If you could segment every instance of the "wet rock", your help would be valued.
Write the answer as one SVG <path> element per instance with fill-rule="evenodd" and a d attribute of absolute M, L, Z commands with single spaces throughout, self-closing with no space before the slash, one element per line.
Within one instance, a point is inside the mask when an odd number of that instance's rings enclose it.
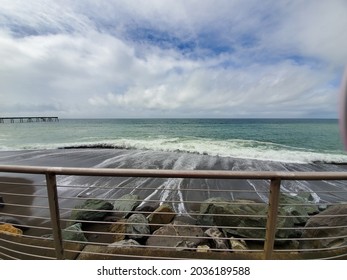
<path fill-rule="evenodd" d="M 321 248 L 330 248 L 340 246 L 347 246 L 347 204 L 337 205 L 331 206 L 322 212 L 310 218 L 305 226 L 302 236 L 302 238 L 318 238 L 320 239 L 306 240 L 300 240 L 300 248 L 304 249 Z"/>
<path fill-rule="evenodd" d="M 0 227 L 0 233 L 3 233 L 13 235 L 22 235 L 23 233 L 21 229 L 17 228 L 10 224 L 8 224 L 4 223 L 6 224 L 1 224 Z"/>
<path fill-rule="evenodd" d="M 71 217 L 72 220 L 78 220 L 95 221 L 102 220 L 108 213 L 108 212 L 104 210 L 112 210 L 113 206 L 110 202 L 103 200 L 93 199 L 89 199 L 91 200 L 86 200 L 82 205 L 76 206 L 74 210 L 72 210 Z"/>
<path fill-rule="evenodd" d="M 198 227 L 195 227 L 191 225 L 180 222 L 176 222 L 173 224 L 169 224 L 162 227 L 155 231 L 147 240 L 146 245 L 151 246 L 168 248 L 166 247 L 178 248 L 176 247 L 191 248 L 196 247 L 204 241 L 204 233 L 202 229 Z"/>
<path fill-rule="evenodd" d="M 132 247 L 136 247 L 141 246 L 138 242 L 132 239 L 126 239 L 128 240 L 123 240 L 115 242 L 107 246 L 109 247 L 126 248 Z"/>
<path fill-rule="evenodd" d="M 176 215 L 176 214 L 170 206 L 166 204 L 162 204 L 164 205 L 159 206 L 156 210 L 147 217 L 148 221 L 149 221 L 151 233 L 158 229 L 164 224 L 168 224 L 173 220 Z"/>
<path fill-rule="evenodd" d="M 147 238 L 147 237 L 150 233 L 150 228 L 147 220 L 145 216 L 141 214 L 132 214 L 127 221 L 126 232 L 128 234 L 129 238 L 137 240 L 140 239 Z"/>
<path fill-rule="evenodd" d="M 113 206 L 113 208 L 117 215 L 122 217 L 124 218 L 128 217 L 131 213 L 140 203 L 139 197 L 140 196 L 131 194 L 127 194 L 114 201 Z"/>
<path fill-rule="evenodd" d="M 127 221 L 126 219 L 122 219 L 118 221 L 110 226 L 110 232 L 115 234 L 113 236 L 113 241 L 116 242 L 120 241 L 124 239 L 125 239 L 126 233 Z"/>
<path fill-rule="evenodd" d="M 224 235 L 218 228 L 214 227 L 212 228 L 210 228 L 205 231 L 205 235 L 210 238 L 214 246 L 214 248 L 219 249 L 228 249 L 228 247 L 227 242 Z"/>

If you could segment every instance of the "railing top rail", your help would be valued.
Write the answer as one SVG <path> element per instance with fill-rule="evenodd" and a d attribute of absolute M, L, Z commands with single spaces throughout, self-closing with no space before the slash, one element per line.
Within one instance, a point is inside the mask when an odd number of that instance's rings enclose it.
<path fill-rule="evenodd" d="M 347 172 L 300 172 L 278 171 L 238 171 L 216 170 L 180 170 L 158 169 L 122 169 L 100 168 L 82 168 L 60 167 L 38 166 L 5 165 L 0 165 L 0 172 L 16 173 L 39 174 L 71 175 L 90 176 L 101 176 L 136 177 L 146 177 L 169 178 L 197 178 L 220 179 L 263 179 L 298 180 L 347 180 Z"/>

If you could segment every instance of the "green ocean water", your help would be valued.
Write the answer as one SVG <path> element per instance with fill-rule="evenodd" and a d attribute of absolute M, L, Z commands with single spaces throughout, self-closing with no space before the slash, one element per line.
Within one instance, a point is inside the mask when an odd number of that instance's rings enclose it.
<path fill-rule="evenodd" d="M 330 119 L 62 119 L 58 122 L 6 123 L 0 123 L 0 151 L 69 148 L 107 148 L 130 149 L 194 153 L 215 156 L 287 162 L 307 163 L 312 162 L 347 162 L 347 155 L 343 149 L 339 133 L 338 120 Z"/>

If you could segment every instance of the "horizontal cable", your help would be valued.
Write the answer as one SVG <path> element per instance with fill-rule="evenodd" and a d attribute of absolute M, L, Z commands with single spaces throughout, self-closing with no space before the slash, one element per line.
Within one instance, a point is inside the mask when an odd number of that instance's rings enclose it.
<path fill-rule="evenodd" d="M 20 251 L 15 250 L 3 247 L 4 246 L 0 246 L 0 248 L 4 249 L 10 252 L 16 253 L 21 255 L 25 255 L 31 257 L 35 257 L 45 259 L 55 259 L 57 258 L 48 257 L 41 255 L 39 255 L 27 253 Z"/>
<path fill-rule="evenodd" d="M 155 190 L 159 189 L 162 191 L 172 191 L 172 188 L 161 188 L 161 186 L 153 187 L 139 187 L 135 188 L 132 186 L 120 186 L 122 187 L 116 186 L 109 187 L 99 186 L 91 186 L 85 185 L 87 186 L 79 185 L 60 185 L 60 184 L 56 187 L 67 188 L 80 189 L 93 191 L 96 190 L 119 190 L 124 189 L 135 190 L 133 189 L 142 190 Z M 254 190 L 228 189 L 221 189 L 199 188 L 188 188 L 182 187 L 184 188 L 180 188 L 180 191 L 190 191 L 211 192 L 225 192 L 250 193 L 254 193 L 255 191 Z M 263 191 L 259 190 L 258 193 L 268 193 L 268 190 Z"/>
<path fill-rule="evenodd" d="M 56 250 L 55 249 L 54 247 L 38 246 L 38 245 L 27 244 L 19 242 L 12 241 L 0 238 L 0 240 L 1 240 L 5 242 L 10 244 L 19 245 L 24 247 L 40 249 L 52 251 Z"/>

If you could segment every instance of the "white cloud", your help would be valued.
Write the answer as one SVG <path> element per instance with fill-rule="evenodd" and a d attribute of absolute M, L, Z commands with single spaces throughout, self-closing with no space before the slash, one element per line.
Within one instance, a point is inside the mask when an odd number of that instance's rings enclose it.
<path fill-rule="evenodd" d="M 346 60 L 347 37 L 342 35 L 347 22 L 344 15 L 347 10 L 346 1 L 263 1 L 261 6 L 255 1 L 153 1 L 149 4 L 136 1 L 101 1 L 97 4 L 93 1 L 45 1 L 32 2 L 4 1 L 0 19 L 3 24 L 0 28 L 0 70 L 1 114 L 9 114 L 29 112 L 29 108 L 37 113 L 51 111 L 65 117 L 159 117 L 163 116 L 174 117 L 308 117 L 313 116 L 336 117 L 336 102 L 341 69 Z"/>

